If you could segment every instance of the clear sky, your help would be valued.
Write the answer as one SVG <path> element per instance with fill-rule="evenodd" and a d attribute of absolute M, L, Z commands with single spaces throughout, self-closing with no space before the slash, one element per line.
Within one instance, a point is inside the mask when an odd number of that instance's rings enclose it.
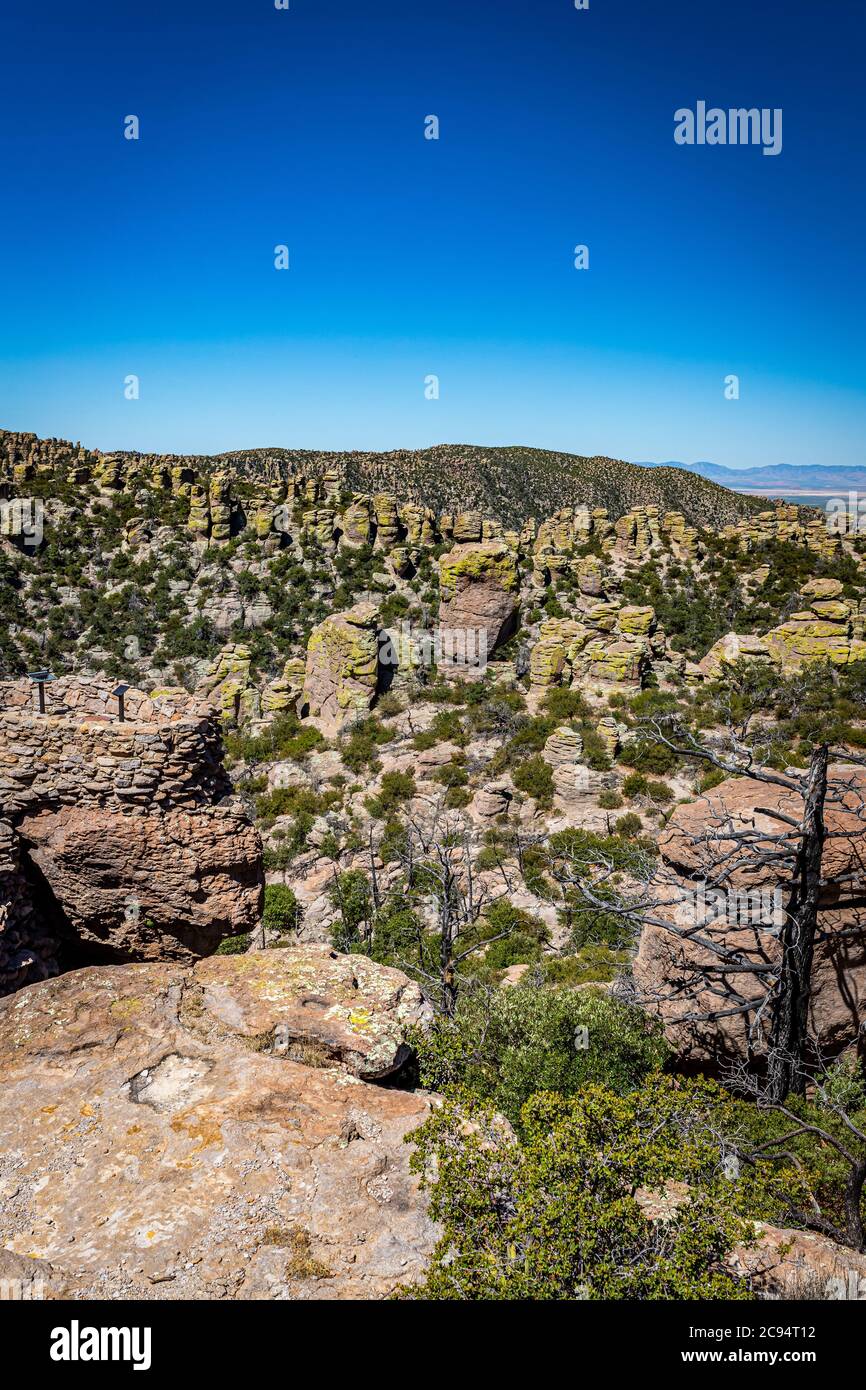
<path fill-rule="evenodd" d="M 138 3 L 7 3 L 0 19 L 4 95 L 0 115 L 0 426 L 81 440 L 92 447 L 205 452 L 256 446 L 381 449 L 442 443 L 520 444 L 637 459 L 708 459 L 733 467 L 773 463 L 866 464 L 866 266 L 864 220 L 866 5 L 863 0 L 593 0 L 584 12 L 566 0 L 295 0 L 282 12 L 269 0 L 154 0 Z M 769 158 L 757 147 L 675 145 L 674 111 L 697 104 L 783 109 L 783 152 Z M 574 270 L 574 245 L 589 245 L 590 270 Z M 140 140 L 124 139 L 124 116 L 140 117 Z M 290 270 L 274 270 L 275 245 L 289 246 Z M 425 116 L 439 116 L 440 140 L 424 139 Z M 140 399 L 124 399 L 124 378 L 140 377 Z M 439 376 L 440 399 L 425 399 L 425 377 Z M 740 377 L 740 399 L 724 398 L 729 373 Z"/>

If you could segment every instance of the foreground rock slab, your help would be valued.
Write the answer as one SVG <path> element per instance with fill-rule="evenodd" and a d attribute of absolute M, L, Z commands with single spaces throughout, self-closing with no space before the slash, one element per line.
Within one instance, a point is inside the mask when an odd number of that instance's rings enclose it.
<path fill-rule="evenodd" d="M 298 1061 L 341 1062 L 363 1080 L 380 1080 L 395 1073 L 412 1053 L 405 1039 L 407 1029 L 427 1026 L 433 1015 L 418 986 L 398 970 L 375 964 L 366 957 L 339 954 L 324 944 L 307 944 L 282 950 L 260 951 L 237 957 L 213 957 L 200 963 L 193 974 L 207 1011 L 229 1028 L 277 1055 L 295 1056 Z"/>
<path fill-rule="evenodd" d="M 297 967 L 288 950 L 270 953 L 286 973 L 270 961 L 261 974 L 256 956 L 210 960 L 195 968 L 166 962 L 84 969 L 32 985 L 0 1002 L 0 1239 L 7 1261 L 20 1257 L 50 1266 L 54 1283 L 80 1297 L 185 1299 L 377 1299 L 421 1274 L 436 1236 L 408 1167 L 406 1135 L 430 1113 L 428 1096 L 364 1083 L 345 1064 L 305 1065 L 280 1052 L 278 1029 L 281 990 L 303 1009 L 290 978 Z M 399 1048 L 397 1025 L 380 999 L 378 1029 Z M 313 1025 L 310 1056 L 324 1063 L 321 1021 Z M 360 1008 L 373 997 L 358 989 Z M 377 1029 L 365 1018 L 367 1041 Z M 352 1022 L 339 1024 L 347 1039 Z"/>

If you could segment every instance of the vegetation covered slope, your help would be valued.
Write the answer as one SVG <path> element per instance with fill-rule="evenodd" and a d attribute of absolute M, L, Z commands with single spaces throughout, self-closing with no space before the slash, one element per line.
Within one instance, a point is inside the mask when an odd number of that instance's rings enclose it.
<path fill-rule="evenodd" d="M 200 469 L 211 465 L 254 476 L 273 464 L 294 465 L 313 477 L 333 469 L 348 489 L 366 492 L 388 491 L 439 510 L 479 510 L 517 528 L 529 517 L 540 520 L 567 506 L 605 507 L 616 517 L 636 506 L 658 506 L 662 511 L 681 510 L 691 525 L 715 527 L 734 523 L 771 505 L 763 499 L 739 495 L 681 468 L 648 468 L 605 457 L 589 457 L 523 447 L 482 447 L 471 445 L 439 445 L 425 450 L 398 450 L 386 453 L 356 452 L 325 452 L 273 449 L 230 452 L 211 459 L 200 456 L 187 460 Z"/>

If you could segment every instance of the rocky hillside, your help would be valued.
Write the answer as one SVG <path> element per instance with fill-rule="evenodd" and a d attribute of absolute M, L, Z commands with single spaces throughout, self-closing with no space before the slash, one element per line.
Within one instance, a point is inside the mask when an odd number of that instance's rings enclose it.
<path fill-rule="evenodd" d="M 771 1150 L 775 1131 L 763 1116 L 744 1125 L 741 1099 L 661 1071 L 695 1059 L 718 1080 L 721 1061 L 746 1055 L 742 1032 L 711 1017 L 696 1049 L 661 993 L 677 976 L 640 911 L 692 892 L 687 848 L 714 806 L 721 825 L 773 802 L 687 751 L 691 739 L 717 758 L 726 747 L 785 776 L 796 826 L 798 780 L 821 740 L 837 749 L 833 779 L 847 778 L 866 741 L 866 544 L 791 506 L 763 507 L 712 526 L 660 500 L 609 510 L 575 484 L 574 502 L 537 515 L 512 494 L 509 512 L 482 503 L 493 476 L 473 450 L 465 477 L 443 449 L 415 488 L 408 466 L 393 485 L 368 456 L 227 457 L 215 462 L 94 453 L 66 443 L 5 434 L 0 453 L 0 600 L 0 991 L 0 1074 L 9 1102 L 0 1151 L 0 1198 L 7 1202 L 0 1263 L 81 1293 L 103 1285 L 112 1297 L 382 1297 L 411 1282 L 430 1297 L 486 1297 L 479 1268 L 496 1296 L 548 1297 L 547 1261 L 529 1249 L 514 1261 L 509 1234 L 473 1266 L 476 1235 L 461 1229 L 437 1252 L 419 1175 L 461 1181 L 461 1146 L 481 1127 L 479 1192 L 513 1182 L 508 1209 L 518 1208 L 536 1160 L 548 1184 L 576 1131 L 587 1086 L 604 1113 L 595 1179 L 623 1213 L 612 1258 L 566 1270 L 558 1296 L 703 1298 L 767 1288 L 768 1266 L 744 1256 L 745 1212 L 775 1249 L 799 1252 L 784 1279 L 837 1278 L 836 1240 L 859 1252 L 823 1142 L 804 1141 L 787 1167 L 745 1166 L 734 1204 L 726 1163 L 746 1132 Z M 866 993 L 866 932 L 857 895 L 844 885 L 826 892 L 811 1025 L 820 1047 L 849 1066 Z M 702 1189 L 712 1221 L 675 1250 L 676 1216 L 647 1228 L 654 1196 L 635 1197 L 636 1173 Z M 818 1254 L 802 1204 L 804 1186 L 826 1203 Z M 71 1256 L 67 1248 L 83 1209 L 98 1236 Z M 616 1145 L 627 1109 L 627 1183 L 616 1187 Z M 844 1071 L 832 1091 L 858 1106 L 861 1081 Z M 481 1210 L 438 1190 L 440 1214 Z M 449 1107 L 469 1094 L 480 1113 L 470 1126 Z M 643 1151 L 660 1115 L 670 1147 Z M 48 669 L 43 711 L 27 673 Z M 402 1139 L 426 1123 L 412 1167 Z M 552 1200 L 575 1201 L 572 1168 Z M 677 942 L 675 965 L 691 974 L 694 961 Z M 480 1212 L 482 1241 L 503 1225 Z M 761 1010 L 748 1046 L 765 1046 Z M 596 1227 L 576 1238 L 598 1251 Z M 754 972 L 740 940 L 736 963 Z"/>
<path fill-rule="evenodd" d="M 759 499 L 741 497 L 707 480 L 674 468 L 647 469 L 608 457 L 588 457 L 524 447 L 481 447 L 469 445 L 443 445 L 421 450 L 400 450 L 384 453 L 358 452 L 322 452 L 273 449 L 234 452 L 209 459 L 201 457 L 185 460 L 200 468 L 225 468 L 256 478 L 275 464 L 321 477 L 332 471 L 352 491 L 394 492 L 408 500 L 443 511 L 475 509 L 517 528 L 528 518 L 542 519 L 562 508 L 582 504 L 605 508 L 614 516 L 638 506 L 657 506 L 661 511 L 680 510 L 692 525 L 721 526 L 756 513 L 767 505 Z"/>
<path fill-rule="evenodd" d="M 204 475 L 223 472 L 253 480 L 299 473 L 311 478 L 332 478 L 344 489 L 372 494 L 387 492 L 438 511 L 477 511 L 517 529 L 530 517 L 540 521 L 563 508 L 582 504 L 605 508 L 615 517 L 639 506 L 681 512 L 692 526 L 719 527 L 758 513 L 768 505 L 763 499 L 740 495 L 684 469 L 673 467 L 645 467 L 606 457 L 589 457 L 517 446 L 441 445 L 426 449 L 384 452 L 327 452 L 273 448 L 235 451 L 215 456 L 188 456 L 121 453 L 113 456 L 150 472 L 161 467 L 187 466 Z M 83 450 L 62 441 L 39 441 L 33 436 L 15 436 L 0 430 L 0 455 L 53 449 L 55 457 L 82 457 L 94 463 L 100 451 Z"/>

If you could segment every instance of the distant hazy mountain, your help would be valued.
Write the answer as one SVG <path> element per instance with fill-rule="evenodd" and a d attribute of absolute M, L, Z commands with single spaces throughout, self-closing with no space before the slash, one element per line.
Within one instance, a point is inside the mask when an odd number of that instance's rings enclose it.
<path fill-rule="evenodd" d="M 733 469 L 706 461 L 699 461 L 691 464 L 674 461 L 659 462 L 642 462 L 639 466 L 675 468 L 686 470 L 735 490 L 786 492 L 818 493 L 831 491 L 866 490 L 866 467 L 825 465 L 768 465 L 755 468 Z"/>

